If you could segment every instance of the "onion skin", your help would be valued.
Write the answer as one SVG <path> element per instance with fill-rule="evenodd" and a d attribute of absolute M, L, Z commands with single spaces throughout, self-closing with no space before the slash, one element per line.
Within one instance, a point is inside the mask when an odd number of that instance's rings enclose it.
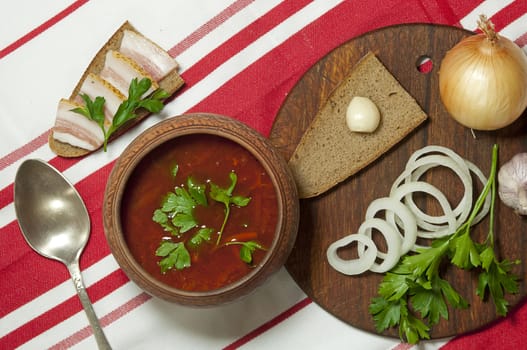
<path fill-rule="evenodd" d="M 527 56 L 515 43 L 506 38 L 497 35 L 489 24 L 491 33 L 473 35 L 462 40 L 447 53 L 441 63 L 439 78 L 439 88 L 442 101 L 450 115 L 461 124 L 467 127 L 478 130 L 495 130 L 509 125 L 519 118 L 527 106 Z"/>

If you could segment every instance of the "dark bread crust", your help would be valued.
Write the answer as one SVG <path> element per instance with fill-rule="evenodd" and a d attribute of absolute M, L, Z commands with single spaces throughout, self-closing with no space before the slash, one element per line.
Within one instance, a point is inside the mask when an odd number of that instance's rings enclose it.
<path fill-rule="evenodd" d="M 72 99 L 78 95 L 83 82 L 90 73 L 99 74 L 103 68 L 105 63 L 106 53 L 111 50 L 118 50 L 120 46 L 125 30 L 130 30 L 140 34 L 127 20 L 110 38 L 94 57 L 73 90 L 69 98 Z M 69 144 L 58 141 L 53 138 L 53 130 L 51 130 L 48 136 L 48 144 L 52 151 L 59 156 L 66 157 L 79 157 L 94 152 L 89 150 L 73 146 Z M 184 82 L 176 69 L 175 69 L 159 82 L 159 86 L 172 96 L 177 90 L 183 86 Z M 138 116 L 131 122 L 124 125 L 111 136 L 110 140 L 116 138 L 148 116 L 150 114 L 147 110 L 142 110 L 137 113 Z"/>

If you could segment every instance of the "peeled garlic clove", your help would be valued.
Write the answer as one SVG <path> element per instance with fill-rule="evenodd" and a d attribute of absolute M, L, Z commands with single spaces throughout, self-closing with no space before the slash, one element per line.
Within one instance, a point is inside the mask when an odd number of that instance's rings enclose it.
<path fill-rule="evenodd" d="M 527 153 L 519 153 L 501 167 L 498 173 L 498 193 L 500 198 L 504 204 L 514 209 L 515 212 L 521 215 L 527 215 Z"/>
<path fill-rule="evenodd" d="M 349 129 L 354 132 L 366 132 L 370 133 L 376 130 L 380 122 L 380 113 L 375 103 L 366 97 L 355 96 L 352 99 L 346 111 L 346 122 Z"/>

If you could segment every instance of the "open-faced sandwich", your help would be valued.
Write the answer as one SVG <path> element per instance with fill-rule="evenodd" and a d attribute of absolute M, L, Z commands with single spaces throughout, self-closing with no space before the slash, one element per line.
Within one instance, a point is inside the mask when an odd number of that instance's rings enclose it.
<path fill-rule="evenodd" d="M 333 92 L 315 116 L 290 159 L 289 164 L 298 187 L 300 199 L 318 196 L 359 171 L 375 160 L 399 142 L 426 120 L 427 116 L 414 99 L 399 83 L 371 51 L 363 57 L 353 68 L 351 72 Z M 373 102 L 380 114 L 380 121 L 376 121 L 376 126 L 367 132 L 351 131 L 347 114 L 350 104 L 354 97 L 362 97 Z"/>
<path fill-rule="evenodd" d="M 61 99 L 58 104 L 56 119 L 48 139 L 51 150 L 59 156 L 68 157 L 77 157 L 86 155 L 102 147 L 106 147 L 108 141 L 116 137 L 148 115 L 160 111 L 163 107 L 163 102 L 185 83 L 178 72 L 178 63 L 162 48 L 141 34 L 130 23 L 125 22 L 99 51 L 89 65 L 68 99 Z"/>

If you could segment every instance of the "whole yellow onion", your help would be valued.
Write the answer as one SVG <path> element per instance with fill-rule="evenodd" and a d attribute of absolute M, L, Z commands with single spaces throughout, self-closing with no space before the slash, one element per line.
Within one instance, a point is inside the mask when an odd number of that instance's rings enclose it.
<path fill-rule="evenodd" d="M 439 86 L 441 99 L 449 114 L 462 125 L 477 130 L 495 130 L 511 124 L 521 115 L 527 106 L 527 56 L 514 42 L 495 33 L 493 24 L 483 14 L 477 24 L 483 33 L 467 37 L 460 42 L 447 52 L 441 63 L 439 77 Z"/>

